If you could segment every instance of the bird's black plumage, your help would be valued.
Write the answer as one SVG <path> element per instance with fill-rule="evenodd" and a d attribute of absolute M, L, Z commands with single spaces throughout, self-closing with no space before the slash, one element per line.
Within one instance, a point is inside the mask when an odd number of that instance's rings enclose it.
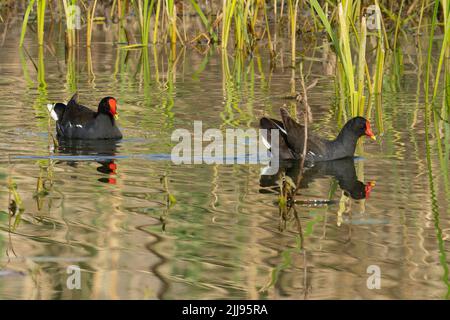
<path fill-rule="evenodd" d="M 304 189 L 308 188 L 311 183 L 317 179 L 328 177 L 332 177 L 337 180 L 340 187 L 347 195 L 356 200 L 368 198 L 370 193 L 374 186 L 374 182 L 364 183 L 358 180 L 356 173 L 354 159 L 351 158 L 338 159 L 340 160 L 324 161 L 315 163 L 314 166 L 306 168 L 302 173 L 300 188 Z M 283 172 L 294 181 L 297 181 L 298 176 L 300 173 L 300 168 L 299 161 L 295 160 L 281 162 L 278 172 L 273 175 L 260 175 L 260 186 L 266 188 L 278 188 L 278 182 Z"/>
<path fill-rule="evenodd" d="M 353 157 L 358 139 L 365 134 L 375 140 L 375 137 L 370 128 L 369 122 L 364 117 L 356 117 L 349 120 L 344 126 L 335 140 L 327 140 L 309 132 L 307 133 L 306 156 L 306 160 L 311 161 L 325 161 Z M 282 121 L 265 117 L 260 120 L 260 128 L 266 129 L 279 129 L 279 158 L 283 160 L 300 159 L 303 153 L 305 137 L 305 127 L 297 123 L 294 119 L 289 116 L 288 111 L 281 107 L 281 115 Z M 268 130 L 268 137 L 271 141 L 270 130 Z"/>
<path fill-rule="evenodd" d="M 97 112 L 94 111 L 78 103 L 78 96 L 76 93 L 67 104 L 59 103 L 55 104 L 51 112 L 52 117 L 56 120 L 56 130 L 59 138 L 76 139 L 122 139 L 122 134 L 116 124 L 117 111 L 116 108 L 116 100 L 112 97 L 105 97 L 100 101 Z"/>

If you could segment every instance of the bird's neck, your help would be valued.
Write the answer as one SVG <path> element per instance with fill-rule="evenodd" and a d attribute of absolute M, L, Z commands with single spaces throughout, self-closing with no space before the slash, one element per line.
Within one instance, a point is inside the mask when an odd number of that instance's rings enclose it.
<path fill-rule="evenodd" d="M 109 121 L 110 119 L 112 125 L 114 126 L 115 125 L 115 121 L 114 117 L 110 114 L 108 113 L 107 115 L 106 113 L 97 111 L 95 115 L 95 118 L 104 119 L 108 119 L 109 117 Z"/>
<path fill-rule="evenodd" d="M 335 148 L 341 150 L 342 155 L 340 156 L 343 157 L 348 157 L 353 156 L 353 155 L 355 151 L 357 142 L 359 138 L 355 133 L 348 129 L 349 128 L 344 127 L 334 141 L 332 141 L 332 144 L 335 145 Z"/>

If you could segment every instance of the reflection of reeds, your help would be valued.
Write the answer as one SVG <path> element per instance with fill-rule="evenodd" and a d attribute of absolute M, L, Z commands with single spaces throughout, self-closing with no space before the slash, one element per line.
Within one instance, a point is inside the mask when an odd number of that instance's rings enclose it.
<path fill-rule="evenodd" d="M 45 79 L 45 72 L 44 53 L 44 47 L 40 46 L 39 48 L 38 61 L 38 84 L 40 89 L 45 89 L 47 85 Z"/>
<path fill-rule="evenodd" d="M 445 249 L 441 224 L 440 219 L 440 211 L 436 196 L 435 178 L 433 173 L 432 152 L 432 147 L 430 127 L 431 123 L 431 117 L 433 117 L 434 135 L 434 140 L 436 147 L 441 168 L 441 176 L 444 176 L 444 186 L 448 195 L 448 157 L 444 160 L 444 152 L 442 148 L 441 135 L 439 128 L 442 121 L 442 116 L 436 106 L 436 101 L 438 93 L 438 85 L 441 74 L 442 67 L 445 57 L 448 57 L 448 48 L 450 33 L 450 25 L 449 20 L 450 8 L 446 0 L 443 2 L 444 30 L 444 38 L 439 57 L 438 66 L 436 72 L 433 91 L 430 84 L 432 65 L 432 52 L 435 30 L 438 24 L 438 17 L 439 1 L 436 1 L 434 6 L 428 46 L 425 83 L 425 119 L 424 123 L 425 129 L 426 157 L 428 178 L 429 182 L 431 203 L 435 229 L 438 242 L 439 259 L 443 270 L 443 274 L 442 279 L 447 289 L 445 296 L 446 300 L 450 298 L 450 284 L 448 279 L 449 271 Z M 446 104 L 449 87 L 445 86 L 444 90 L 443 103 Z M 448 82 L 448 68 L 444 67 L 444 80 Z M 445 144 L 448 151 L 448 140 Z"/>
<path fill-rule="evenodd" d="M 442 67 L 446 56 L 448 57 L 448 46 L 450 38 L 450 24 L 448 20 L 450 12 L 450 6 L 444 6 L 444 29 L 445 27 L 444 39 L 441 47 L 438 64 L 436 72 L 433 91 L 430 100 L 430 90 L 431 86 L 430 82 L 432 63 L 432 48 L 433 46 L 435 29 L 438 23 L 438 11 L 439 5 L 437 2 L 434 7 L 428 47 L 427 60 L 427 66 L 425 84 L 425 129 L 426 141 L 428 142 L 430 132 L 429 131 L 429 124 L 431 121 L 431 115 L 433 115 L 433 122 L 436 146 L 438 155 L 444 175 L 448 176 L 448 168 L 445 164 L 444 153 L 442 146 L 440 129 L 441 120 L 442 116 L 437 108 L 436 102 L 438 91 L 439 80 L 441 76 Z M 445 86 L 443 102 L 447 101 L 445 92 L 450 89 Z M 448 179 L 445 179 L 446 187 L 448 190 Z M 447 81 L 448 75 L 444 75 L 444 79 Z M 431 161 L 431 157 L 427 157 L 427 160 Z M 444 72 L 447 72 L 447 68 L 444 68 Z"/>
<path fill-rule="evenodd" d="M 93 66 L 91 48 L 89 47 L 87 47 L 86 53 L 86 57 L 87 73 L 91 83 L 92 84 L 94 88 L 95 87 L 94 83 L 95 79 L 95 75 Z"/>
<path fill-rule="evenodd" d="M 25 210 L 22 199 L 18 192 L 17 188 L 17 184 L 13 181 L 12 177 L 10 174 L 8 181 L 9 197 L 9 201 L 8 208 L 10 220 L 11 221 L 11 218 L 14 217 L 14 222 L 12 225 L 12 230 L 14 231 L 19 226 L 21 219 L 22 214 Z M 11 227 L 11 222 L 10 224 Z"/>
<path fill-rule="evenodd" d="M 76 92 L 77 90 L 78 79 L 77 64 L 77 59 L 76 59 L 78 52 L 78 48 L 74 47 L 70 47 L 66 53 L 67 57 L 66 58 L 66 63 L 67 67 L 66 74 L 66 85 L 70 92 Z"/>
<path fill-rule="evenodd" d="M 38 81 L 38 93 L 39 93 L 33 106 L 35 110 L 36 114 L 40 116 L 38 122 L 41 128 L 48 128 L 48 123 L 46 115 L 47 115 L 47 111 L 45 105 L 47 102 L 47 84 L 45 79 L 44 46 L 39 46 L 38 51 L 37 75 Z"/>
<path fill-rule="evenodd" d="M 160 181 L 163 186 L 165 194 L 165 198 L 166 206 L 160 218 L 160 220 L 162 224 L 162 230 L 165 231 L 166 229 L 167 219 L 170 210 L 176 203 L 177 202 L 175 196 L 170 192 L 169 187 L 169 182 L 168 177 L 166 172 L 160 179 Z"/>
<path fill-rule="evenodd" d="M 426 153 L 427 165 L 427 170 L 430 190 L 430 194 L 433 217 L 434 221 L 434 225 L 438 242 L 438 246 L 439 256 L 440 263 L 443 269 L 443 273 L 442 279 L 447 289 L 444 299 L 450 299 L 450 289 L 448 261 L 445 248 L 442 229 L 440 221 L 440 212 L 438 202 L 436 197 L 436 193 L 435 180 L 433 173 L 433 167 L 431 157 L 431 142 L 429 136 L 428 122 L 426 119 L 425 124 Z"/>
<path fill-rule="evenodd" d="M 25 55 L 26 52 L 24 48 L 21 47 L 19 50 L 19 56 L 24 78 L 26 82 L 28 87 L 30 88 L 34 86 L 34 83 L 30 76 L 28 69 L 27 62 Z"/>
<path fill-rule="evenodd" d="M 165 175 L 161 177 L 161 182 L 163 185 L 166 195 L 166 203 L 168 207 L 169 208 L 173 206 L 176 202 L 176 199 L 174 195 L 170 192 L 169 188 L 169 184 L 167 175 L 165 173 Z"/>

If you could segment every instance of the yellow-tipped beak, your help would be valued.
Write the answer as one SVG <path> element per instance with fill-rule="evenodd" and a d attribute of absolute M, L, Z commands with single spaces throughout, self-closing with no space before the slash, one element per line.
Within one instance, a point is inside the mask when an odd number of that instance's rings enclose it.
<path fill-rule="evenodd" d="M 117 120 L 119 119 L 119 116 L 117 112 L 115 115 L 114 113 L 114 119 Z"/>
<path fill-rule="evenodd" d="M 371 139 L 375 141 L 377 140 L 375 135 L 370 136 Z"/>

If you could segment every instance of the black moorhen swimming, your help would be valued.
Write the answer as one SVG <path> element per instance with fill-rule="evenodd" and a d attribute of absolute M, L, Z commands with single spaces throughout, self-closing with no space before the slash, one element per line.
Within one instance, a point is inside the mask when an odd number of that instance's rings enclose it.
<path fill-rule="evenodd" d="M 330 176 L 334 177 L 337 181 L 340 187 L 346 195 L 356 200 L 365 199 L 369 198 L 370 193 L 375 185 L 375 182 L 369 182 L 365 184 L 358 180 L 356 173 L 355 166 L 353 158 L 345 158 L 338 160 L 317 162 L 314 166 L 306 169 L 303 173 L 300 185 L 300 188 L 308 188 L 309 184 L 318 179 Z M 260 186 L 264 188 L 276 188 L 279 186 L 278 181 L 283 172 L 294 181 L 297 181 L 297 178 L 300 172 L 300 165 L 298 161 L 284 161 L 280 163 L 280 167 L 277 174 L 273 175 L 266 175 L 262 174 L 260 178 Z"/>
<path fill-rule="evenodd" d="M 376 138 L 371 129 L 369 121 L 362 117 L 356 117 L 349 120 L 344 126 L 335 140 L 327 140 L 312 134 L 308 132 L 306 156 L 305 160 L 314 162 L 317 161 L 325 161 L 353 157 L 358 139 L 365 135 L 376 141 Z M 288 111 L 283 108 L 280 109 L 282 121 L 264 117 L 260 121 L 260 128 L 265 129 L 279 129 L 279 160 L 285 160 L 300 159 L 303 152 L 304 136 L 304 126 L 297 123 L 294 119 L 290 117 Z M 270 150 L 270 143 L 266 141 L 266 145 Z M 270 142 L 270 130 L 267 135 Z"/>
<path fill-rule="evenodd" d="M 115 98 L 111 97 L 105 97 L 99 103 L 97 112 L 94 111 L 82 105 L 78 104 L 78 96 L 76 93 L 67 104 L 57 103 L 54 105 L 49 104 L 48 108 L 52 118 L 56 121 L 56 127 L 58 138 L 77 139 L 121 139 L 122 135 L 115 122 L 118 118 L 117 107 L 117 102 Z"/>

